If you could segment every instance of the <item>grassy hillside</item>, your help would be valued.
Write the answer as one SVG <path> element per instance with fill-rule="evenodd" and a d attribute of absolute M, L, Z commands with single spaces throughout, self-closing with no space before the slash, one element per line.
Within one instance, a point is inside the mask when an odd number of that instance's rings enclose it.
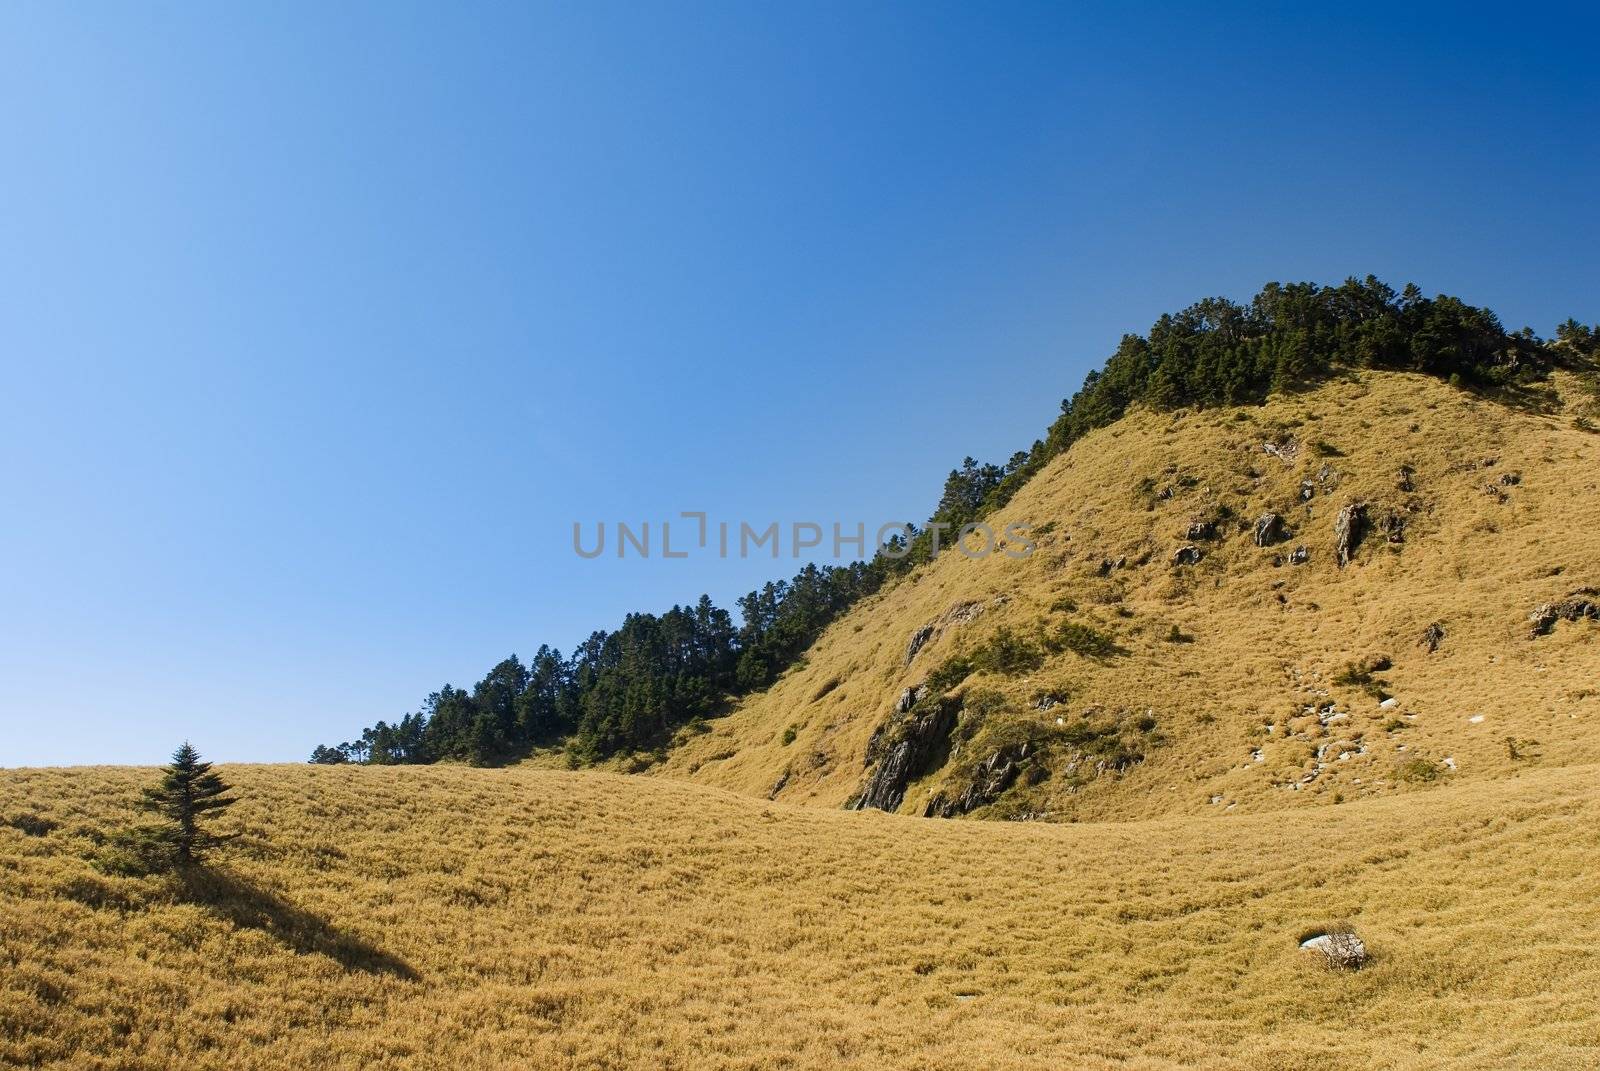
<path fill-rule="evenodd" d="M 0 770 L 0 1063 L 47 1068 L 1241 1068 L 1589 1068 L 1600 1062 L 1600 870 L 1600 600 L 1600 529 L 1600 438 L 1574 420 L 1590 402 L 1569 375 L 1508 407 L 1414 374 L 1365 373 L 1259 407 L 1135 415 L 1090 435 L 1030 480 L 992 523 L 1032 523 L 1039 550 L 1025 558 L 944 556 L 838 619 L 776 686 L 681 738 L 643 777 L 518 767 L 261 766 L 225 769 L 244 797 L 221 822 L 240 835 L 214 867 L 181 879 L 116 876 L 92 863 L 154 770 Z M 1330 973 L 1299 943 L 1345 919 L 1374 954 L 1365 970 Z M 1365 531 L 1340 564 L 1335 532 L 1358 506 Z M 1034 821 L 928 821 L 923 813 Z M 899 814 L 841 809 L 864 800 Z"/>
<path fill-rule="evenodd" d="M 114 827 L 151 771 L 85 768 L 0 774 L 0 1064 L 43 1067 L 1054 1068 L 1580 1068 L 1600 1062 L 1600 880 L 1593 865 L 1600 769 L 1534 769 L 1327 809 L 1107 824 L 941 822 L 771 803 L 667 779 L 439 766 L 428 768 L 224 767 L 245 797 L 228 818 L 244 834 L 219 870 L 187 887 L 98 874 L 85 862 L 90 830 Z M 1334 918 L 1349 918 L 1372 945 L 1374 964 L 1355 974 L 1322 971 L 1296 941 Z"/>
<path fill-rule="evenodd" d="M 1600 761 L 1600 624 L 1565 620 L 1531 639 L 1530 611 L 1600 581 L 1600 437 L 1575 425 L 1589 398 L 1567 375 L 1514 405 L 1484 399 L 1427 376 L 1370 371 L 1260 406 L 1134 415 L 1092 434 L 1026 484 L 992 523 L 1027 522 L 1043 533 L 1031 557 L 970 559 L 952 552 L 838 620 L 780 682 L 670 752 L 659 771 L 757 796 L 836 807 L 856 799 L 897 741 L 945 708 L 898 809 L 917 815 L 966 794 L 974 815 L 1068 820 L 1246 813 L 1342 803 Z M 1347 567 L 1335 560 L 1335 523 L 1343 508 L 1364 504 L 1367 530 Z M 1257 547 L 1253 525 L 1269 511 L 1281 517 L 1282 541 Z M 917 710 L 896 714 L 900 696 L 927 683 Z M 961 658 L 977 666 L 969 676 L 939 672 Z M 1183 546 L 1198 550 L 1199 564 L 1173 564 Z M 908 663 L 909 641 L 926 628 L 930 637 Z"/>

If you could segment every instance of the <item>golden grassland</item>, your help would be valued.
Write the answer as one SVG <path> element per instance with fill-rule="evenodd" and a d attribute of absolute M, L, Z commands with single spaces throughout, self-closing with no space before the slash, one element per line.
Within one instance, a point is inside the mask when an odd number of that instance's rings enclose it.
<path fill-rule="evenodd" d="M 1600 579 L 1600 437 L 1575 428 L 1559 393 L 1513 409 L 1420 377 L 1369 373 L 1252 409 L 1133 416 L 1088 438 L 1034 479 L 996 520 L 1047 526 L 1030 558 L 945 556 L 838 620 L 778 684 L 683 739 L 643 777 L 537 768 L 233 766 L 221 769 L 243 795 L 221 824 L 239 835 L 208 869 L 183 879 L 115 877 L 92 866 L 98 839 L 135 820 L 132 805 L 152 769 L 0 770 L 0 1064 L 57 1068 L 1219 1068 L 1592 1068 L 1600 1057 L 1600 625 L 1577 620 L 1530 639 L 1530 609 Z M 976 651 L 1004 627 L 1024 637 L 1071 622 L 1111 636 L 1114 654 L 1056 653 L 1024 672 L 978 672 L 951 694 L 984 715 L 976 735 L 911 786 L 901 810 L 916 814 L 970 757 L 1017 728 L 1142 720 L 1142 762 L 1087 778 L 1059 769 L 975 814 L 1049 821 L 949 821 L 838 809 L 861 787 L 869 740 L 902 693 L 950 656 Z M 1371 533 L 1347 569 L 1333 562 L 1333 516 L 1353 501 L 1406 518 L 1404 543 Z M 1327 972 L 1298 943 L 1341 919 L 1353 924 L 1374 955 L 1363 971 Z M 1198 566 L 1169 564 L 1194 518 L 1222 522 Z M 1244 529 L 1271 508 L 1292 531 L 1283 547 L 1257 548 Z M 1340 675 L 1346 664 L 1382 654 L 1393 664 L 1368 682 Z M 907 665 L 907 640 L 928 623 L 937 634 Z M 1436 652 L 1417 643 L 1432 623 L 1446 630 Z M 1267 441 L 1299 449 L 1287 462 L 1261 448 Z M 1304 543 L 1309 565 L 1275 561 Z"/>
<path fill-rule="evenodd" d="M 1595 767 L 1537 770 L 1323 809 L 1084 824 L 951 822 L 772 803 L 674 780 L 528 769 L 221 767 L 244 796 L 227 820 L 242 835 L 203 881 L 106 877 L 89 867 L 87 831 L 117 826 L 151 770 L 104 768 L 0 772 L 0 814 L 55 823 L 40 836 L 0 824 L 0 1064 L 65 1068 L 1307 1068 L 1582 1068 L 1600 1063 L 1600 881 L 1595 864 L 1600 784 Z M 1375 953 L 1372 965 L 1354 974 L 1324 971 L 1296 942 L 1333 919 L 1350 919 Z"/>
<path fill-rule="evenodd" d="M 1059 820 L 1157 817 L 1222 811 L 1232 815 L 1414 791 L 1418 768 L 1446 781 L 1497 778 L 1521 768 L 1600 763 L 1600 629 L 1590 622 L 1562 623 L 1550 636 L 1528 639 L 1531 608 L 1583 585 L 1600 587 L 1600 437 L 1572 426 L 1581 393 L 1564 377 L 1538 406 L 1508 407 L 1421 375 L 1366 373 L 1258 407 L 1200 412 L 1137 413 L 1086 438 L 1027 484 L 994 522 L 1052 526 L 1031 557 L 971 559 L 953 551 L 841 618 L 782 680 L 668 753 L 658 772 L 782 800 L 840 806 L 860 788 L 868 741 L 902 694 L 950 654 L 970 652 L 1004 626 L 1021 635 L 1075 620 L 1113 637 L 1125 653 L 1100 659 L 1063 652 L 1025 675 L 978 674 L 959 691 L 999 693 L 1005 708 L 990 723 L 1152 717 L 1157 727 L 1141 763 L 1125 773 L 1083 781 L 1058 775 L 1009 802 L 1008 808 Z M 1335 563 L 1333 523 L 1340 506 L 1366 501 L 1374 527 L 1392 510 L 1407 521 L 1402 544 L 1372 530 L 1347 568 Z M 1388 711 L 1358 685 L 1337 683 L 1344 666 L 1376 654 L 1394 661 L 1376 680 L 1400 705 Z M 1196 540 L 1206 557 L 1195 567 L 1170 564 L 1191 519 L 1224 516 L 1217 541 Z M 1247 528 L 1269 509 L 1282 515 L 1293 535 L 1281 546 L 1257 548 Z M 945 782 L 942 768 L 912 785 L 901 810 L 916 813 Z M 908 666 L 907 641 L 928 623 L 940 629 Z M 1433 654 L 1418 644 L 1424 629 L 1442 622 L 1447 637 Z M 1348 716 L 1325 726 L 1304 710 L 1331 702 Z M 1308 565 L 1273 564 L 1300 543 L 1311 551 Z M 1262 448 L 1287 440 L 1300 452 L 1287 463 Z M 1035 700 L 1047 692 L 1068 696 L 1066 704 L 1038 712 Z M 1399 488 L 1401 466 L 1409 468 L 1411 491 Z M 1101 577 L 1103 560 L 1127 562 Z"/>

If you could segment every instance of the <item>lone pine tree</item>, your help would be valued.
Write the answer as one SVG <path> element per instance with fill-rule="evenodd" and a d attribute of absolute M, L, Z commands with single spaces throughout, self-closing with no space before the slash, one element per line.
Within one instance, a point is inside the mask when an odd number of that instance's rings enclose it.
<path fill-rule="evenodd" d="M 237 802 L 237 798 L 224 795 L 231 789 L 191 745 L 186 741 L 176 750 L 157 787 L 145 789 L 141 805 L 166 820 L 150 834 L 170 855 L 171 860 L 181 867 L 202 861 L 207 852 L 229 838 L 215 835 L 201 828 L 199 820 L 204 815 L 220 811 Z"/>

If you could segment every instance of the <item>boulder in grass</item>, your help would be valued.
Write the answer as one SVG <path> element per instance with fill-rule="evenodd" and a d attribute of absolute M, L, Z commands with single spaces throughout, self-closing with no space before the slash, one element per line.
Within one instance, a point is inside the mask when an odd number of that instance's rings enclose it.
<path fill-rule="evenodd" d="M 1324 966 L 1331 970 L 1358 970 L 1367 963 L 1368 953 L 1363 940 L 1350 929 L 1337 929 L 1330 932 L 1313 936 L 1301 942 L 1301 948 L 1316 953 L 1322 960 Z"/>

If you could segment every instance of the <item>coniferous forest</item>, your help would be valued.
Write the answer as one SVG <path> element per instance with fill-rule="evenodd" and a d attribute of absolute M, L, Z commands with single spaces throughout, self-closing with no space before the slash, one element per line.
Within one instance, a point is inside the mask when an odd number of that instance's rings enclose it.
<path fill-rule="evenodd" d="M 1548 342 L 1527 329 L 1508 333 L 1493 312 L 1445 295 L 1428 299 L 1412 284 L 1399 293 L 1370 276 L 1329 288 L 1308 283 L 1268 284 L 1246 305 L 1215 297 L 1160 318 L 1145 335 L 1127 334 L 1101 370 L 1090 373 L 1043 437 L 1002 464 L 979 464 L 969 457 L 950 475 L 927 527 L 861 561 L 839 566 L 808 565 L 787 581 L 775 581 L 738 599 L 739 622 L 708 598 L 658 614 L 633 612 L 613 631 L 595 631 L 567 655 L 542 645 L 527 664 L 514 656 L 499 662 L 471 690 L 444 685 L 411 714 L 366 728 L 355 741 L 315 748 L 311 762 L 394 764 L 454 760 L 483 765 L 513 760 L 539 747 L 563 745 L 572 764 L 586 764 L 621 753 L 662 746 L 676 729 L 716 714 L 741 695 L 764 688 L 786 670 L 837 615 L 929 559 L 934 525 L 957 529 L 998 509 L 1036 472 L 1086 434 L 1115 421 L 1136 405 L 1160 409 L 1248 404 L 1346 372 L 1365 368 L 1416 372 L 1449 380 L 1464 389 L 1503 394 L 1525 390 L 1563 363 L 1590 368 L 1600 342 L 1596 329 L 1568 320 Z"/>

